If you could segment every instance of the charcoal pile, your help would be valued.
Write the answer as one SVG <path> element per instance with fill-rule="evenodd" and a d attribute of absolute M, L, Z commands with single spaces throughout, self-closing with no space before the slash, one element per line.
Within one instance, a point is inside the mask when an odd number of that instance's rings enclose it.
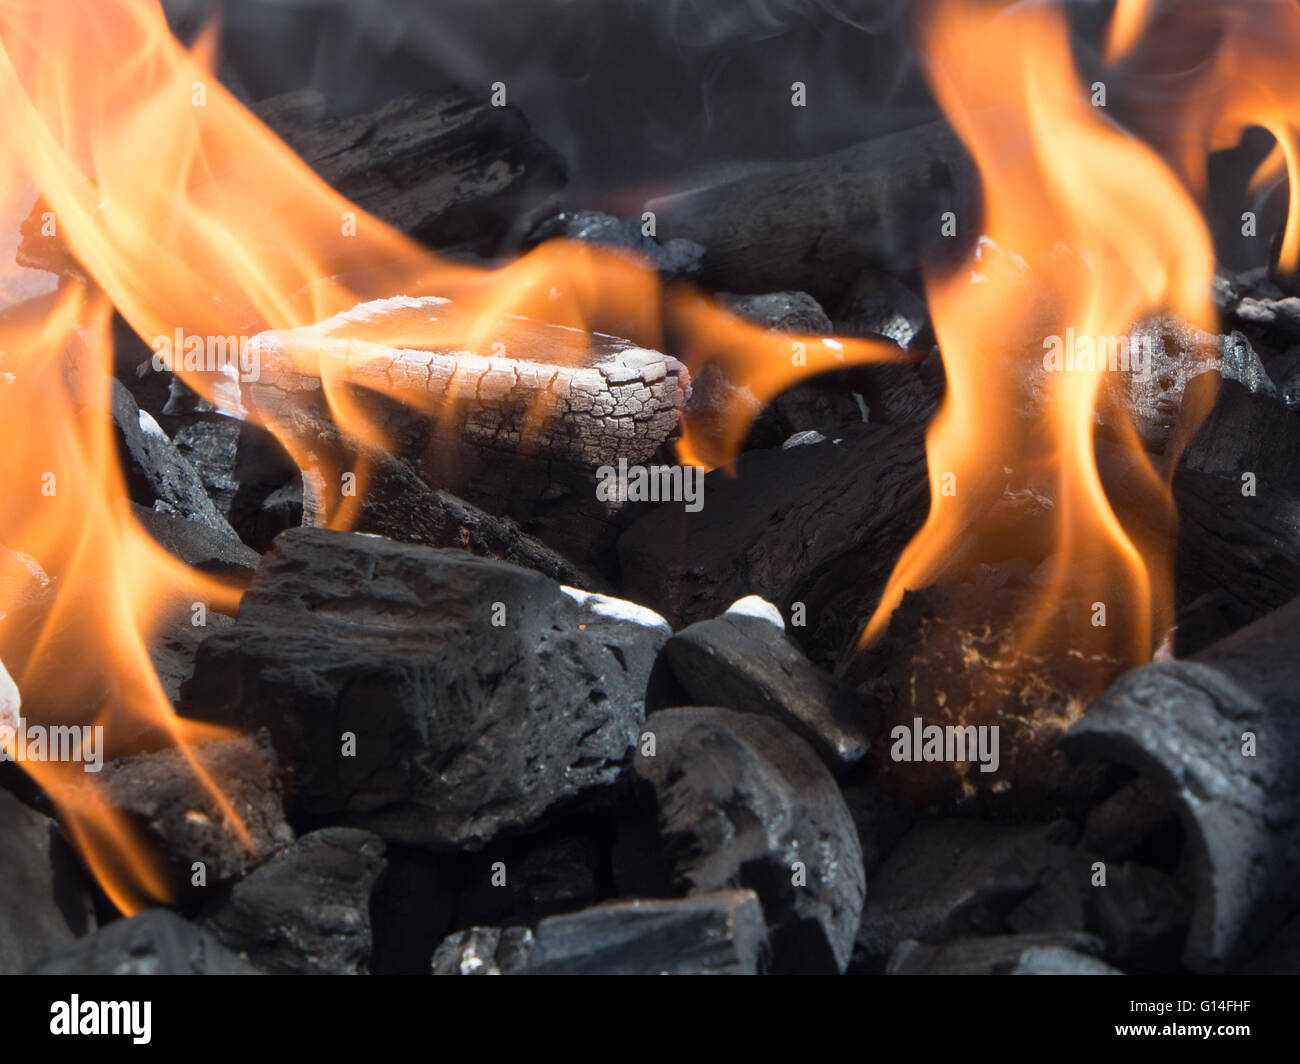
<path fill-rule="evenodd" d="M 1300 304 L 1278 271 L 1218 268 L 1216 333 L 1159 316 L 1134 328 L 1154 362 L 1132 393 L 1102 389 L 1088 444 L 1109 517 L 1167 555 L 1170 614 L 1140 661 L 1112 639 L 1132 588 L 1083 595 L 1051 536 L 1069 500 L 1036 458 L 982 473 L 988 522 L 965 513 L 939 556 L 869 628 L 904 558 L 940 515 L 950 469 L 935 466 L 935 425 L 957 385 L 921 276 L 979 237 L 980 176 L 949 123 L 935 121 L 794 162 L 760 163 L 637 203 L 647 213 L 567 200 L 565 161 L 516 108 L 460 86 L 345 112 L 314 89 L 256 100 L 251 109 L 338 193 L 455 262 L 497 266 L 555 239 L 601 249 L 652 274 L 657 293 L 699 288 L 731 317 L 779 336 L 867 339 L 886 357 L 804 376 L 763 404 L 733 366 L 697 361 L 671 323 L 654 338 L 583 333 L 537 318 L 509 317 L 507 355 L 409 347 L 383 337 L 468 312 L 453 299 L 396 292 L 302 327 L 267 329 L 251 340 L 262 376 L 207 399 L 150 357 L 119 317 L 108 430 L 128 511 L 159 553 L 232 591 L 228 600 L 163 618 L 147 635 L 162 698 L 193 731 L 146 729 L 108 747 L 101 771 L 72 786 L 47 786 L 0 760 L 0 974 L 1122 974 L 1300 972 Z M 124 913 L 59 818 L 105 798 L 139 845 L 166 900 Z M 67 619 L 54 605 L 58 587 L 31 558 L 0 545 L 0 655 L 15 673 Z M 23 225 L 17 261 L 75 286 L 88 273 L 35 207 Z M 737 408 L 752 412 L 733 463 L 706 471 L 684 460 L 691 433 L 716 435 Z M 1051 397 L 1043 373 L 1007 386 L 1027 423 Z M 0 725 L 18 719 L 26 698 L 0 665 Z M 914 220 L 952 213 L 955 229 L 920 240 Z M 358 408 L 385 431 L 363 438 L 339 414 Z M 345 370 L 329 382 L 301 370 L 303 353 Z M 1035 609 L 1050 592 L 1052 614 L 1094 620 L 1053 629 Z M 1169 511 L 1151 505 L 1153 482 L 1168 485 Z M 365 469 L 358 492 L 336 471 Z"/>

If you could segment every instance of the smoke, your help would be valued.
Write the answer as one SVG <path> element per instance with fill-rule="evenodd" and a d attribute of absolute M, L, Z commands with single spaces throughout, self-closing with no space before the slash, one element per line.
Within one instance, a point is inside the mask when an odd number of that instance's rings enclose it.
<path fill-rule="evenodd" d="M 505 82 L 508 98 L 569 161 L 574 201 L 585 206 L 631 204 L 683 182 L 704 169 L 747 160 L 807 158 L 928 117 L 934 113 L 910 52 L 906 0 L 296 0 L 164 0 L 175 26 L 191 33 L 206 13 L 221 8 L 227 74 L 253 99 L 308 86 L 318 88 L 339 112 L 362 110 L 396 94 L 457 84 L 487 99 L 494 82 Z M 805 85 L 806 106 L 793 106 L 794 82 Z"/>

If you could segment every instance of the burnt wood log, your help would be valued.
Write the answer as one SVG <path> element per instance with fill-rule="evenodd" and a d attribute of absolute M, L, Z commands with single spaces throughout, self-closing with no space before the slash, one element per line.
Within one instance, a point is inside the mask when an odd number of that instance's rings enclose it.
<path fill-rule="evenodd" d="M 674 436 L 689 387 L 689 373 L 678 360 L 620 339 L 513 318 L 500 320 L 486 344 L 492 354 L 434 345 L 464 330 L 446 299 L 390 299 L 364 304 L 312 327 L 257 336 L 248 347 L 261 372 L 258 380 L 241 385 L 244 411 L 285 426 L 290 434 L 310 445 L 332 421 L 320 375 L 344 388 L 372 424 L 381 427 L 391 452 L 412 462 L 431 485 L 447 489 L 490 512 L 508 514 L 546 542 L 581 562 L 607 535 L 608 522 L 623 506 L 622 500 L 597 498 L 597 470 L 625 459 L 630 466 L 647 462 Z M 326 504 L 339 485 L 320 482 L 332 472 L 322 468 L 314 473 Z M 404 344 L 421 335 L 431 337 L 427 348 L 387 346 L 400 336 Z"/>
<path fill-rule="evenodd" d="M 1183 954 L 1184 964 L 1197 972 L 1229 969 L 1265 940 L 1300 906 L 1300 674 L 1300 598 L 1295 601 L 1188 659 L 1151 664 L 1126 674 L 1066 734 L 1061 745 L 1069 754 L 1096 755 L 1126 763 L 1146 775 L 1178 812 L 1187 839 L 1195 877 L 1195 904 Z"/>
<path fill-rule="evenodd" d="M 706 248 L 700 280 L 709 287 L 739 292 L 761 292 L 788 289 L 805 290 L 824 302 L 838 302 L 867 265 L 906 271 L 917 267 L 926 253 L 939 250 L 941 233 L 943 211 L 956 211 L 959 229 L 972 226 L 977 216 L 977 182 L 972 164 L 947 124 L 938 122 L 888 135 L 813 160 L 766 166 L 741 176 L 649 201 L 646 208 L 656 214 L 659 237 L 692 239 Z"/>

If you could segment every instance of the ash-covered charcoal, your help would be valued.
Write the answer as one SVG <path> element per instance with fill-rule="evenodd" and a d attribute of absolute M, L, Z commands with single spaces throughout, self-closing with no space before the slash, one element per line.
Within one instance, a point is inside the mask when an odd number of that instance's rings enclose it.
<path fill-rule="evenodd" d="M 1010 975 L 1024 962 L 1026 955 L 1049 949 L 1065 951 L 1077 957 L 1083 957 L 1114 974 L 1121 974 L 1096 958 L 1102 951 L 1102 943 L 1094 936 L 1079 932 L 1046 932 L 1028 934 L 961 938 L 937 945 L 908 939 L 898 945 L 887 964 L 886 975 Z"/>
<path fill-rule="evenodd" d="M 734 477 L 718 470 L 705 477 L 704 507 L 695 513 L 678 504 L 663 504 L 631 525 L 617 542 L 625 593 L 663 613 L 676 626 L 715 617 L 738 599 L 754 593 L 776 604 L 790 620 L 790 634 L 817 664 L 833 664 L 856 637 L 863 617 L 870 616 L 896 557 L 925 518 L 929 502 L 923 440 L 916 429 L 862 425 L 838 442 L 751 452 L 740 457 Z"/>
<path fill-rule="evenodd" d="M 1061 745 L 1071 754 L 1096 755 L 1120 761 L 1145 774 L 1180 814 L 1193 861 L 1195 902 L 1183 955 L 1184 964 L 1195 971 L 1227 970 L 1260 945 L 1300 904 L 1300 812 L 1296 808 L 1300 785 L 1300 685 L 1293 674 L 1300 628 L 1300 598 L 1186 660 L 1155 663 L 1127 673 L 1071 729 Z"/>
<path fill-rule="evenodd" d="M 112 415 L 129 494 L 133 501 L 145 507 L 196 521 L 235 539 L 234 531 L 209 497 L 203 482 L 193 467 L 181 454 L 151 415 L 141 410 L 122 382 L 112 379 Z"/>
<path fill-rule="evenodd" d="M 656 214 L 660 238 L 686 237 L 706 247 L 701 278 L 711 289 L 741 292 L 806 291 L 826 304 L 838 301 L 866 266 L 886 266 L 906 271 L 917 266 L 928 252 L 944 253 L 938 227 L 928 223 L 951 208 L 959 219 L 976 218 L 977 179 L 969 159 L 947 123 L 938 122 L 880 137 L 807 162 L 767 164 L 742 175 L 651 201 L 645 206 Z"/>
<path fill-rule="evenodd" d="M 954 805 L 1045 815 L 1073 813 L 1105 794 L 1115 772 L 1106 763 L 1073 763 L 1056 746 L 1070 725 L 1126 666 L 1111 652 L 1107 632 L 1089 626 L 1089 604 L 1069 598 L 1057 604 L 1055 615 L 1059 623 L 1044 627 L 1033 649 L 1023 649 L 1018 619 L 1027 616 L 1028 593 L 1024 587 L 976 582 L 907 592 L 893 614 L 881 644 L 870 649 L 870 658 L 885 663 L 881 680 L 870 686 L 876 701 L 870 765 L 880 780 L 914 803 Z"/>
<path fill-rule="evenodd" d="M 856 829 L 830 774 L 812 749 L 772 718 L 713 707 L 685 707 L 656 712 L 645 724 L 653 743 L 643 742 L 634 761 L 637 774 L 652 787 L 658 807 L 661 838 L 676 864 L 677 879 L 693 894 L 730 888 L 751 888 L 759 895 L 772 940 L 774 970 L 788 972 L 842 972 L 848 962 L 864 898 L 865 880 Z"/>
<path fill-rule="evenodd" d="M 258 554 L 238 539 L 232 531 L 221 531 L 208 524 L 176 514 L 152 510 L 135 503 L 131 505 L 133 516 L 163 548 L 193 569 L 245 583 L 255 570 L 259 560 Z"/>
<path fill-rule="evenodd" d="M 909 831 L 870 881 L 854 950 L 854 968 L 870 972 L 882 972 L 893 951 L 907 939 L 938 945 L 958 937 L 996 935 L 1008 930 L 1004 921 L 1016 904 L 1032 892 L 1049 870 L 1077 865 L 1077 829 L 1066 820 L 1043 825 L 1000 825 L 971 820 L 945 819 L 922 822 Z"/>
<path fill-rule="evenodd" d="M 647 463 L 677 435 L 679 416 L 689 390 L 690 374 L 678 360 L 613 337 L 594 335 L 520 318 L 501 319 L 489 340 L 506 353 L 487 355 L 455 349 L 391 348 L 392 336 L 421 336 L 455 324 L 459 311 L 445 300 L 430 298 L 394 298 L 366 303 L 309 328 L 261 334 L 251 342 L 263 366 L 262 380 L 245 386 L 244 402 L 251 411 L 287 422 L 298 435 L 314 439 L 330 421 L 319 379 L 302 373 L 295 364 L 334 366 L 354 403 L 383 425 L 397 457 L 410 459 L 427 483 L 448 490 L 493 513 L 507 514 L 556 549 L 582 564 L 599 552 L 611 535 L 611 521 L 628 502 L 620 493 L 601 492 L 600 468 Z M 356 359 L 351 343 L 368 339 L 375 344 L 368 358 Z"/>
<path fill-rule="evenodd" d="M 641 732 L 651 669 L 668 632 L 662 621 L 618 620 L 618 640 L 603 623 L 586 628 L 592 614 L 556 583 L 535 572 L 465 554 L 320 529 L 285 532 L 266 556 L 242 602 L 238 624 L 205 640 L 182 701 L 189 715 L 245 729 L 268 727 L 287 770 L 289 808 L 296 816 L 366 827 L 394 842 L 450 849 L 484 843 L 503 830 L 529 826 L 556 804 L 617 781 Z"/>
<path fill-rule="evenodd" d="M 567 239 L 630 250 L 649 263 L 651 267 L 668 279 L 691 278 L 699 273 L 706 249 L 693 241 L 678 238 L 661 243 L 643 231 L 643 223 L 589 210 L 565 210 L 544 219 L 533 228 L 525 243 L 528 247 L 553 239 Z"/>
<path fill-rule="evenodd" d="M 94 907 L 82 867 L 53 820 L 27 806 L 6 791 L 0 789 L 0 975 L 20 974 L 48 952 L 67 945 L 95 928 Z"/>
<path fill-rule="evenodd" d="M 274 755 L 263 736 L 199 740 L 192 745 L 192 755 L 243 824 L 242 832 L 195 770 L 187 756 L 175 748 L 121 758 L 106 764 L 92 783 L 70 785 L 62 794 L 68 802 L 89 802 L 91 797 L 77 795 L 80 788 L 94 786 L 127 819 L 156 858 L 169 885 L 179 897 L 202 898 L 212 889 L 237 880 L 293 840 L 293 832 L 285 820 Z"/>
<path fill-rule="evenodd" d="M 199 922 L 227 947 L 267 974 L 366 974 L 372 947 L 370 910 L 373 892 L 385 869 L 383 840 L 358 828 L 324 828 L 306 835 L 233 886 L 229 898 L 205 910 Z"/>
<path fill-rule="evenodd" d="M 465 248 L 490 254 L 499 249 L 526 214 L 565 184 L 563 160 L 534 134 L 521 112 L 512 106 L 494 107 L 485 91 L 478 100 L 458 91 L 397 97 L 368 112 L 340 118 L 330 117 L 326 100 L 311 89 L 259 101 L 253 110 L 328 183 L 353 203 L 434 248 Z"/>
<path fill-rule="evenodd" d="M 66 947 L 53 951 L 28 970 L 32 975 L 252 975 L 259 974 L 248 963 L 223 946 L 209 933 L 168 910 L 154 909 L 112 923 Z"/>
<path fill-rule="evenodd" d="M 742 712 L 757 712 L 777 719 L 809 743 L 835 773 L 843 771 L 866 756 L 869 727 L 867 704 L 847 685 L 813 665 L 786 634 L 778 611 L 761 600 L 742 600 L 719 617 L 691 625 L 672 637 L 664 648 L 667 662 L 695 704 L 720 706 Z M 758 616 L 754 604 L 766 605 L 773 616 Z"/>
<path fill-rule="evenodd" d="M 638 975 L 668 974 L 719 975 L 759 974 L 767 955 L 767 931 L 758 897 L 752 890 L 721 890 L 679 899 L 625 899 L 542 920 L 535 929 L 475 927 L 452 935 L 439 946 L 432 963 L 433 974 L 605 974 Z"/>

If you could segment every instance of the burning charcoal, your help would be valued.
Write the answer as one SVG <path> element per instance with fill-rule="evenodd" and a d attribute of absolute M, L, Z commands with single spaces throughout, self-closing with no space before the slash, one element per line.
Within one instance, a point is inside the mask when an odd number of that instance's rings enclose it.
<path fill-rule="evenodd" d="M 852 690 L 812 664 L 786 636 L 782 625 L 732 609 L 715 619 L 697 623 L 676 634 L 665 647 L 666 657 L 676 676 L 695 703 L 764 714 L 776 718 L 807 741 L 834 772 L 842 771 L 866 756 L 865 706 Z"/>
<path fill-rule="evenodd" d="M 1162 848 L 1162 843 L 1181 843 L 1181 833 L 1175 813 L 1156 788 L 1145 777 L 1137 777 L 1097 806 L 1089 813 L 1084 828 L 1083 845 L 1106 861 L 1121 861 Z"/>
<path fill-rule="evenodd" d="M 151 415 L 139 409 L 134 399 L 122 384 L 114 378 L 112 382 L 112 413 L 131 499 L 142 506 L 196 521 L 233 538 L 235 533 L 208 496 L 202 481 L 189 462 L 185 460 Z"/>
<path fill-rule="evenodd" d="M 343 821 L 374 830 L 391 842 L 453 848 L 484 843 L 503 830 L 530 825 L 557 803 L 615 782 L 641 732 L 649 674 L 667 628 L 621 620 L 618 638 L 555 583 L 537 573 L 467 554 L 318 529 L 286 531 L 266 556 L 242 602 L 237 625 L 206 640 L 182 699 L 190 715 L 245 729 L 267 725 L 288 771 L 290 808 L 298 817 Z"/>
<path fill-rule="evenodd" d="M 977 808 L 1015 810 L 1048 816 L 1069 813 L 1102 795 L 1115 772 L 1105 763 L 1074 764 L 1056 746 L 1067 727 L 1125 666 L 1111 654 L 1104 632 L 1081 625 L 1045 627 L 1033 651 L 1022 651 L 1016 618 L 1025 616 L 1026 589 L 978 582 L 907 592 L 892 615 L 882 644 L 871 648 L 871 658 L 885 661 L 883 682 L 874 690 L 878 703 L 870 764 L 880 779 L 915 804 L 970 804 Z M 1065 600 L 1058 605 L 1058 616 L 1088 617 L 1086 603 Z"/>
<path fill-rule="evenodd" d="M 1156 869 L 1134 863 L 1108 866 L 1105 886 L 1095 889 L 1095 930 L 1106 943 L 1106 957 L 1127 970 L 1161 972 L 1176 968 L 1179 950 L 1186 936 L 1190 908 L 1189 899 L 1172 878 Z"/>
<path fill-rule="evenodd" d="M 0 975 L 19 974 L 49 951 L 65 946 L 95 927 L 93 904 L 77 858 L 61 836 L 56 822 L 28 807 L 4 790 L 0 790 Z"/>
<path fill-rule="evenodd" d="M 515 840 L 491 846 L 468 861 L 461 879 L 461 895 L 456 906 L 458 921 L 479 924 L 533 922 L 543 917 L 592 905 L 599 899 L 598 879 L 603 857 L 600 849 L 591 838 L 576 835 L 521 843 Z M 504 870 L 505 882 L 498 887 L 493 875 Z"/>
<path fill-rule="evenodd" d="M 194 757 L 223 795 L 248 832 L 246 842 L 182 751 L 172 748 L 118 759 L 105 765 L 94 784 L 126 817 L 157 856 L 169 884 L 178 894 L 203 896 L 206 890 L 236 880 L 293 840 L 293 833 L 284 819 L 274 755 L 268 750 L 263 737 L 197 741 L 193 749 Z M 77 789 L 88 785 L 79 783 L 68 787 L 67 799 L 78 802 Z"/>
<path fill-rule="evenodd" d="M 523 974 L 527 969 L 528 958 L 535 942 L 531 929 L 520 927 L 500 928 L 476 927 L 453 933 L 439 945 L 432 958 L 431 969 L 433 975 L 482 975 Z"/>
<path fill-rule="evenodd" d="M 563 553 L 581 560 L 606 538 L 608 521 L 630 500 L 599 493 L 597 470 L 624 461 L 631 467 L 648 461 L 675 435 L 689 385 L 688 370 L 677 360 L 612 337 L 595 336 L 590 347 L 582 333 L 522 319 L 501 320 L 492 338 L 507 354 L 485 356 L 468 351 L 397 349 L 385 346 L 396 330 L 409 338 L 456 321 L 457 310 L 443 299 L 387 299 L 364 304 L 310 328 L 260 335 L 251 344 L 262 364 L 262 379 L 247 386 L 244 401 L 249 409 L 288 423 L 300 435 L 313 439 L 330 420 L 318 379 L 295 370 L 291 356 L 306 360 L 346 360 L 346 383 L 355 401 L 384 426 L 399 456 L 415 462 L 426 480 L 494 513 L 509 514 Z M 352 341 L 370 339 L 377 345 L 369 359 L 348 358 Z M 393 392 L 421 408 L 456 406 L 437 419 L 394 401 Z"/>
<path fill-rule="evenodd" d="M 486 96 L 474 100 L 458 92 L 426 93 L 393 99 L 370 112 L 343 118 L 329 118 L 325 99 L 310 90 L 260 101 L 253 110 L 333 187 L 358 206 L 434 248 L 465 247 L 494 252 L 522 212 L 563 185 L 565 164 L 535 135 L 516 107 L 493 107 Z"/>
<path fill-rule="evenodd" d="M 754 593 L 776 603 L 787 616 L 796 601 L 807 629 L 792 625 L 792 634 L 818 665 L 834 663 L 873 609 L 897 555 L 924 518 L 930 498 L 921 435 L 914 430 L 880 426 L 860 426 L 840 442 L 742 454 L 734 478 L 719 470 L 705 478 L 705 507 L 694 514 L 677 505 L 663 505 L 635 522 L 617 542 L 626 593 L 664 614 L 675 626 L 714 617 L 739 597 Z"/>
<path fill-rule="evenodd" d="M 974 201 L 976 185 L 971 164 L 946 122 L 891 134 L 808 162 L 772 165 L 746 175 L 648 202 L 647 208 L 656 212 L 660 235 L 693 239 L 706 247 L 701 279 L 709 288 L 743 292 L 802 289 L 824 302 L 838 300 L 867 265 L 878 264 L 907 270 L 918 264 L 927 249 L 935 250 L 937 229 L 922 228 L 917 220 L 938 218 L 944 210 L 955 209 L 958 218 L 977 217 Z"/>
<path fill-rule="evenodd" d="M 629 249 L 649 261 L 652 267 L 667 278 L 693 277 L 698 274 L 706 249 L 691 240 L 675 239 L 662 244 L 652 237 L 643 234 L 641 223 L 587 210 L 560 212 L 544 220 L 533 229 L 526 243 L 531 245 L 558 238 Z"/>
<path fill-rule="evenodd" d="M 1050 946 L 1039 946 L 1024 950 L 1015 966 L 1008 974 L 1013 975 L 1124 975 L 1125 973 L 1090 955 L 1066 948 Z"/>
<path fill-rule="evenodd" d="M 221 942 L 267 974 L 365 974 L 371 951 L 370 898 L 385 868 L 383 841 L 369 832 L 348 828 L 325 828 L 306 835 L 235 885 L 229 898 L 206 911 L 201 921 Z"/>
<path fill-rule="evenodd" d="M 758 898 L 752 890 L 720 890 L 683 899 L 621 900 L 542 920 L 533 931 L 519 927 L 505 929 L 478 927 L 453 934 L 438 947 L 432 963 L 433 974 L 608 974 L 631 975 L 672 974 L 757 974 L 766 958 L 767 932 Z"/>
<path fill-rule="evenodd" d="M 238 452 L 242 426 L 239 421 L 224 417 L 214 417 L 189 422 L 180 426 L 173 435 L 173 441 L 181 455 L 188 460 L 198 473 L 210 498 L 220 513 L 229 518 L 233 501 L 240 484 L 237 473 Z"/>
<path fill-rule="evenodd" d="M 1155 663 L 1127 673 L 1071 728 L 1062 745 L 1072 754 L 1099 754 L 1124 762 L 1144 773 L 1178 812 L 1188 838 L 1194 863 L 1195 903 L 1183 956 L 1186 966 L 1198 971 L 1227 969 L 1265 939 L 1300 903 L 1300 816 L 1295 809 L 1300 746 L 1298 687 L 1287 666 L 1296 658 L 1296 633 L 1300 624 L 1300 598 L 1187 660 Z"/>
<path fill-rule="evenodd" d="M 129 919 L 119 920 L 72 944 L 49 954 L 28 971 L 34 975 L 233 975 L 258 974 L 246 962 L 220 944 L 212 935 L 169 911 L 154 909 L 140 913 Z"/>
<path fill-rule="evenodd" d="M 914 940 L 907 940 L 899 944 L 887 965 L 887 975 L 1003 975 L 1011 973 L 1024 962 L 1026 955 L 1048 949 L 1058 950 L 1081 957 L 1104 968 L 1109 967 L 1096 959 L 1103 945 L 1093 936 L 1082 933 L 1040 933 L 955 939 L 942 945 L 931 945 Z"/>
<path fill-rule="evenodd" d="M 173 555 L 193 568 L 219 576 L 246 581 L 257 567 L 259 555 L 236 538 L 232 530 L 222 532 L 210 525 L 174 514 L 151 510 L 133 503 L 132 513 L 155 540 Z"/>
<path fill-rule="evenodd" d="M 960 936 L 996 935 L 1004 930 L 1006 913 L 1037 886 L 1046 871 L 1075 860 L 1076 829 L 1065 820 L 1045 825 L 997 825 L 974 821 L 950 819 L 919 823 L 903 839 L 870 881 L 854 952 L 854 966 L 880 972 L 893 951 L 907 938 L 936 945 Z"/>
<path fill-rule="evenodd" d="M 727 888 L 749 887 L 758 892 L 772 937 L 775 968 L 784 971 L 842 971 L 847 964 L 866 889 L 860 849 L 853 823 L 829 772 L 809 747 L 773 719 L 709 706 L 668 709 L 653 715 L 645 727 L 654 737 L 653 749 L 642 745 L 635 761 L 636 773 L 652 786 L 658 806 L 661 837 L 676 863 L 677 878 L 694 894 Z"/>
<path fill-rule="evenodd" d="M 879 336 L 892 341 L 904 350 L 923 349 L 933 340 L 928 308 L 923 298 L 889 274 L 868 269 L 862 273 L 845 297 L 835 317 L 834 333 L 857 337 Z"/>

